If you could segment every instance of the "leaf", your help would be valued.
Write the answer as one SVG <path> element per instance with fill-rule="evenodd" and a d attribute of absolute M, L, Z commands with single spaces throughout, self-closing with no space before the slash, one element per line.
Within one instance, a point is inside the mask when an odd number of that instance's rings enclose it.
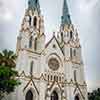
<path fill-rule="evenodd" d="M 17 79 L 16 81 L 16 75 L 17 77 L 18 73 L 14 68 L 16 66 L 15 59 L 16 61 L 16 56 L 13 51 L 11 51 L 6 49 L 4 50 L 1 52 L 0 51 L 0 98 L 3 98 L 1 96 L 3 96 L 3 94 L 7 93 L 8 94 L 14 91 L 16 87 L 17 86 L 21 84 Z"/>

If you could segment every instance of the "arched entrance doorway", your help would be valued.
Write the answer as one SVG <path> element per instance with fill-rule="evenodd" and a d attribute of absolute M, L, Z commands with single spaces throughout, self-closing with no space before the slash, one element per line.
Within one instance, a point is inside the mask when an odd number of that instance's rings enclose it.
<path fill-rule="evenodd" d="M 33 100 L 33 94 L 31 90 L 29 90 L 26 94 L 25 100 Z"/>
<path fill-rule="evenodd" d="M 51 95 L 51 99 L 49 100 L 58 100 L 58 95 L 56 91 L 53 91 Z"/>
<path fill-rule="evenodd" d="M 80 100 L 78 95 L 76 95 L 74 100 Z"/>

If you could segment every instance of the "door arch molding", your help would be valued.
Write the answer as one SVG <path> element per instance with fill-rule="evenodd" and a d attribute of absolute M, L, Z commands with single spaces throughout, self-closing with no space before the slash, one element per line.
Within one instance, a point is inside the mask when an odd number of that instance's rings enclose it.
<path fill-rule="evenodd" d="M 25 93 L 25 100 L 37 100 L 36 97 L 37 99 L 36 94 L 36 93 L 34 89 L 32 88 L 31 88 L 27 89 L 27 91 Z"/>
<path fill-rule="evenodd" d="M 76 96 L 75 94 L 74 100 L 80 100 L 79 94 L 77 94 Z"/>
<path fill-rule="evenodd" d="M 33 94 L 31 90 L 28 90 L 25 96 L 25 100 L 34 100 L 34 98 Z"/>
<path fill-rule="evenodd" d="M 59 100 L 59 96 L 57 92 L 55 90 L 51 93 L 50 100 Z"/>

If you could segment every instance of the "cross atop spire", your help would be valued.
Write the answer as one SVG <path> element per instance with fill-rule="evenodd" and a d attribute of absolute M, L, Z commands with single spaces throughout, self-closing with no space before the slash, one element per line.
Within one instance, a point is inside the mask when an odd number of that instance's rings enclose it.
<path fill-rule="evenodd" d="M 61 25 L 63 26 L 72 24 L 71 23 L 70 14 L 69 13 L 68 6 L 66 0 L 64 0 L 63 9 L 63 10 L 61 21 Z"/>
<path fill-rule="evenodd" d="M 28 8 L 33 10 L 37 10 L 39 14 L 40 12 L 40 7 L 39 0 L 28 0 Z"/>

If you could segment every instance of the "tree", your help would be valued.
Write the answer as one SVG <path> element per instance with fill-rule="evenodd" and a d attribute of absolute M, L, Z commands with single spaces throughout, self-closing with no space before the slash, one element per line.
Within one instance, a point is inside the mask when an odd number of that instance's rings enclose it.
<path fill-rule="evenodd" d="M 16 76 L 19 74 L 17 73 L 19 72 L 15 71 L 14 67 L 15 69 L 16 63 L 15 65 L 16 56 L 13 51 L 2 50 L 4 51 L 0 52 L 0 100 L 6 95 L 4 94 L 8 94 L 14 91 L 17 85 L 18 86 L 20 83 L 16 78 Z"/>
<path fill-rule="evenodd" d="M 88 93 L 88 99 L 91 100 L 100 100 L 100 88 L 96 89 L 98 90 L 95 90 L 90 93 Z"/>
<path fill-rule="evenodd" d="M 11 50 L 7 51 L 6 49 L 1 52 L 0 53 L 0 65 L 3 65 L 13 68 L 16 66 L 15 59 L 16 61 L 16 56 L 13 51 L 9 51 Z"/>

